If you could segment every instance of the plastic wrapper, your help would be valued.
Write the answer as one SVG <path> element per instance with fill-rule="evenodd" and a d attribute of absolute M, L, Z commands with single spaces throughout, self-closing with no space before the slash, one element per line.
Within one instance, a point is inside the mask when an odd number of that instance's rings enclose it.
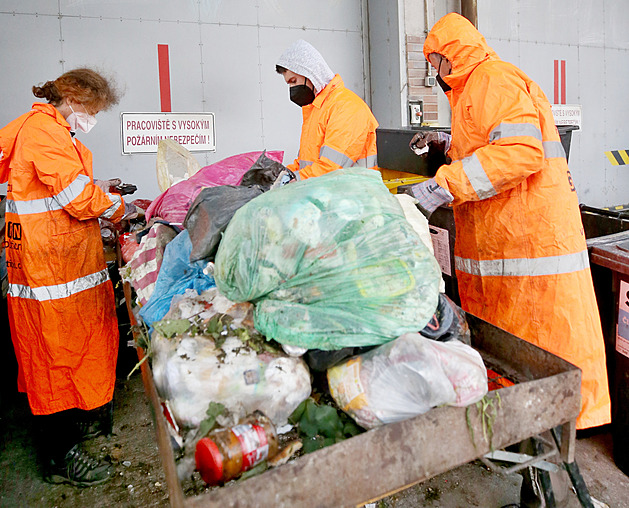
<path fill-rule="evenodd" d="M 427 247 L 430 253 L 434 255 L 434 248 L 427 218 L 420 212 L 416 205 L 418 200 L 407 194 L 396 194 L 394 195 L 400 204 L 407 220 L 420 237 L 425 246 Z M 441 277 L 440 286 L 440 292 L 445 293 L 445 283 Z"/>
<path fill-rule="evenodd" d="M 132 257 L 120 271 L 122 279 L 129 282 L 135 290 L 139 305 L 145 305 L 153 294 L 166 247 L 177 235 L 177 231 L 171 226 L 161 223 L 154 223 L 147 232 L 135 233 L 135 238 L 141 237 L 140 243 L 134 250 Z M 124 251 L 131 248 L 121 244 L 124 258 Z M 132 242 L 128 240 L 126 244 Z"/>
<path fill-rule="evenodd" d="M 251 328 L 245 333 L 247 326 L 246 317 L 251 304 L 236 304 L 223 297 L 215 288 L 202 293 L 199 297 L 189 296 L 190 292 L 174 301 L 166 320 L 195 319 L 195 334 L 188 332 L 167 339 L 158 330 L 162 328 L 158 325 L 151 338 L 153 376 L 161 397 L 169 401 L 169 406 L 178 423 L 184 427 L 196 427 L 207 417 L 206 412 L 210 402 L 222 403 L 235 419 L 240 419 L 256 410 L 262 411 L 278 426 L 284 425 L 290 415 L 311 393 L 311 380 L 309 371 L 302 359 L 288 357 L 278 348 L 273 347 Z M 215 315 L 230 316 L 230 323 L 213 336 L 203 330 L 203 324 Z"/>
<path fill-rule="evenodd" d="M 159 217 L 171 223 L 181 225 L 191 205 L 202 188 L 223 185 L 239 185 L 243 176 L 252 166 L 263 152 L 255 151 L 232 156 L 200 169 L 197 173 L 187 179 L 174 184 L 153 201 L 146 212 L 146 220 L 149 221 L 153 217 Z M 280 163 L 283 159 L 283 151 L 267 151 L 265 156 Z"/>
<path fill-rule="evenodd" d="M 488 391 L 487 372 L 480 354 L 469 346 L 455 339 L 443 343 L 428 339 L 416 333 L 408 333 L 395 340 L 349 360 L 328 370 L 328 383 L 335 402 L 361 426 L 368 429 L 384 424 L 400 421 L 426 412 L 432 408 L 443 405 L 464 406 L 478 402 Z"/>
<path fill-rule="evenodd" d="M 275 182 L 282 171 L 287 171 L 287 168 L 281 163 L 266 156 L 266 152 L 263 152 L 253 165 L 243 176 L 240 185 L 247 186 L 257 185 L 261 187 L 266 191 L 270 189 Z"/>
<path fill-rule="evenodd" d="M 214 279 L 203 271 L 207 264 L 200 261 L 192 263 L 189 260 L 192 247 L 188 233 L 185 229 L 175 237 L 166 247 L 157 279 L 151 296 L 145 306 L 140 310 L 139 315 L 146 324 L 151 326 L 153 322 L 161 320 L 169 310 L 172 300 L 175 295 L 183 294 L 188 289 L 193 289 L 198 293 L 215 286 Z"/>
<path fill-rule="evenodd" d="M 127 232 L 119 236 L 119 240 L 120 248 L 122 259 L 124 264 L 128 263 L 139 248 L 140 246 L 136 239 L 136 234 L 133 232 Z"/>
<path fill-rule="evenodd" d="M 405 218 L 398 202 L 384 185 L 378 172 L 364 169 L 341 169 L 320 177 L 294 183 L 267 192 L 237 210 L 225 232 L 216 256 L 215 276 L 219 289 L 232 301 L 255 301 L 255 327 L 265 335 L 282 343 L 313 349 L 331 350 L 349 346 L 362 346 L 382 344 L 407 332 L 422 330 L 437 307 L 440 272 L 438 264 Z"/>
<path fill-rule="evenodd" d="M 197 173 L 201 168 L 199 163 L 185 147 L 171 139 L 162 139 L 158 144 L 156 161 L 157 179 L 160 189 L 163 193 L 174 184 L 187 179 Z"/>
<path fill-rule="evenodd" d="M 203 259 L 213 259 L 224 231 L 236 211 L 245 204 L 263 193 L 262 188 L 256 185 L 251 187 L 235 186 L 221 186 L 205 188 L 199 194 L 190 208 L 184 222 L 184 227 L 188 230 L 192 244 L 191 261 L 195 261 Z"/>

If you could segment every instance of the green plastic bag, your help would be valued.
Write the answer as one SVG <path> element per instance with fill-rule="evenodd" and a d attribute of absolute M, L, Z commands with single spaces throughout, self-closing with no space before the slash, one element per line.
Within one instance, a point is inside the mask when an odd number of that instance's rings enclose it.
<path fill-rule="evenodd" d="M 419 331 L 426 325 L 437 306 L 440 275 L 439 265 L 405 218 L 399 203 L 383 184 L 379 171 L 359 168 L 337 170 L 324 176 L 289 184 L 258 196 L 238 210 L 227 227 L 216 255 L 214 276 L 219 290 L 233 302 L 250 301 L 256 304 L 254 317 L 255 327 L 267 337 L 282 343 L 313 349 L 333 350 L 349 346 L 365 346 L 385 343 L 407 332 Z"/>

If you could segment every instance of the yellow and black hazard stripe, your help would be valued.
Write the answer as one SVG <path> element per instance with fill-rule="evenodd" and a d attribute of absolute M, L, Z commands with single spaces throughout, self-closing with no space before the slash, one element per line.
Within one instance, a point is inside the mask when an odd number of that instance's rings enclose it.
<path fill-rule="evenodd" d="M 608 158 L 612 165 L 629 165 L 629 150 L 615 150 L 613 151 L 608 151 L 604 153 Z"/>

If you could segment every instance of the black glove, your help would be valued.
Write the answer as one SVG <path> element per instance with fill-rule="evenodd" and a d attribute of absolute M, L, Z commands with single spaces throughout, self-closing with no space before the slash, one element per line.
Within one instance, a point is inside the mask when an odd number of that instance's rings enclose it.
<path fill-rule="evenodd" d="M 451 136 L 445 132 L 439 131 L 420 131 L 415 134 L 409 144 L 410 149 L 414 151 L 418 155 L 423 155 L 428 152 L 427 148 L 429 144 L 432 144 L 444 153 L 447 153 L 450 147 Z"/>

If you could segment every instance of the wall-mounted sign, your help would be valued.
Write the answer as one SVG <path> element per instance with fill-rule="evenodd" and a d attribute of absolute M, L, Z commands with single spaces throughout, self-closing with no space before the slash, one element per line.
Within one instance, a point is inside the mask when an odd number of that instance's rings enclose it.
<path fill-rule="evenodd" d="M 205 151 L 216 151 L 215 128 L 214 113 L 121 113 L 121 138 L 123 154 L 152 153 L 157 153 L 158 144 L 161 139 L 171 138 L 192 152 Z"/>
<path fill-rule="evenodd" d="M 581 128 L 582 120 L 582 109 L 581 105 L 552 104 L 552 112 L 556 125 L 577 125 L 580 131 Z"/>

